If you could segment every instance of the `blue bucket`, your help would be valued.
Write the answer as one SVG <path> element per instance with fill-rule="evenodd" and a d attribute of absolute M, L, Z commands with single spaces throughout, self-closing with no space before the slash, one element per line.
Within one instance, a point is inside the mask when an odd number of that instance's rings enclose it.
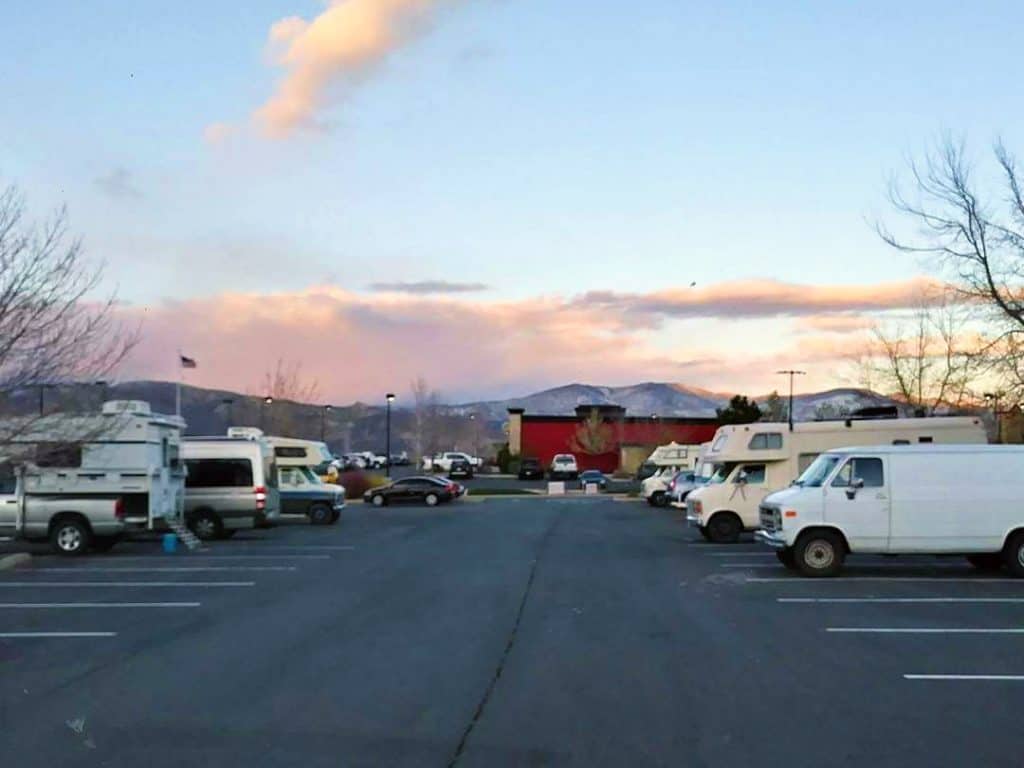
<path fill-rule="evenodd" d="M 162 546 L 165 553 L 171 554 L 176 552 L 178 539 L 174 533 L 165 533 L 162 538 Z"/>

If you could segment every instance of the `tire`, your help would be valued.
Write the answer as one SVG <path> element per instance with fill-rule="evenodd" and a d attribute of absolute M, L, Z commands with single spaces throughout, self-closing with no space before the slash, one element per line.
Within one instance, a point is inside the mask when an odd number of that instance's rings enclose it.
<path fill-rule="evenodd" d="M 222 538 L 224 529 L 220 519 L 214 512 L 207 510 L 203 510 L 194 514 L 188 522 L 188 526 L 196 536 L 198 538 L 203 541 L 209 541 Z"/>
<path fill-rule="evenodd" d="M 731 512 L 717 512 L 711 518 L 706 527 L 709 540 L 715 543 L 736 543 L 743 528 L 742 522 L 736 514 Z"/>
<path fill-rule="evenodd" d="M 997 571 L 1001 569 L 1004 563 L 1004 557 L 1002 553 L 976 553 L 965 556 L 969 563 L 977 569 L 983 571 Z"/>
<path fill-rule="evenodd" d="M 97 536 L 93 538 L 91 549 L 95 552 L 106 552 L 112 549 L 122 538 L 120 535 L 115 535 L 111 536 Z"/>
<path fill-rule="evenodd" d="M 371 497 L 371 501 L 372 505 L 379 508 L 385 506 L 387 502 L 385 498 L 382 494 L 376 494 Z"/>
<path fill-rule="evenodd" d="M 780 563 L 789 570 L 797 570 L 797 566 L 794 551 L 791 549 L 776 551 L 776 556 Z"/>
<path fill-rule="evenodd" d="M 50 533 L 50 543 L 55 552 L 63 556 L 81 556 L 88 552 L 92 543 L 92 535 L 89 527 L 82 519 L 75 517 L 60 518 L 52 525 Z"/>
<path fill-rule="evenodd" d="M 701 535 L 706 541 L 710 541 L 710 534 L 708 531 L 706 526 L 700 526 L 699 529 Z"/>
<path fill-rule="evenodd" d="M 1004 562 L 1010 573 L 1015 577 L 1020 578 L 1024 578 L 1024 531 L 1018 531 L 1009 538 L 1003 552 Z"/>
<path fill-rule="evenodd" d="M 428 507 L 433 507 L 437 505 L 439 501 L 439 497 L 433 493 L 429 493 L 425 496 L 424 501 Z"/>
<path fill-rule="evenodd" d="M 803 533 L 797 541 L 793 551 L 797 567 L 801 574 L 808 577 L 831 577 L 840 573 L 845 557 L 845 544 L 840 535 L 832 531 L 822 530 Z"/>
<path fill-rule="evenodd" d="M 331 508 L 325 504 L 315 504 L 310 507 L 307 515 L 312 525 L 326 525 L 330 524 L 333 512 Z"/>
<path fill-rule="evenodd" d="M 666 504 L 666 495 L 664 491 L 656 491 L 649 497 L 648 501 L 651 506 L 658 507 L 664 507 Z"/>

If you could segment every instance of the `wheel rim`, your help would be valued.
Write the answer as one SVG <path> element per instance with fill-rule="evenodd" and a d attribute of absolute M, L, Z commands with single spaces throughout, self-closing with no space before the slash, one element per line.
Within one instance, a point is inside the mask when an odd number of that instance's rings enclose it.
<path fill-rule="evenodd" d="M 805 548 L 804 559 L 807 565 L 815 569 L 827 569 L 835 562 L 835 551 L 833 545 L 829 542 L 825 540 L 814 540 Z"/>
<path fill-rule="evenodd" d="M 317 522 L 325 522 L 329 517 L 329 512 L 323 507 L 316 507 L 313 511 L 313 520 Z"/>
<path fill-rule="evenodd" d="M 1024 543 L 1022 545 L 1018 547 L 1017 556 L 1018 564 L 1024 569 Z"/>
<path fill-rule="evenodd" d="M 436 505 L 437 501 L 437 497 L 431 494 L 426 497 L 426 502 L 428 506 L 432 506 Z"/>
<path fill-rule="evenodd" d="M 717 535 L 723 537 L 731 537 L 734 533 L 734 527 L 729 517 L 722 517 L 714 521 L 714 529 Z"/>
<path fill-rule="evenodd" d="M 196 523 L 196 535 L 202 538 L 212 537 L 214 535 L 216 528 L 214 521 L 207 517 L 202 517 Z"/>
<path fill-rule="evenodd" d="M 62 528 L 58 532 L 57 539 L 58 545 L 62 551 L 70 552 L 77 551 L 82 545 L 82 535 L 80 530 L 74 526 L 67 526 Z"/>
<path fill-rule="evenodd" d="M 382 506 L 383 504 L 383 497 L 379 495 L 373 497 L 373 504 L 376 506 Z"/>

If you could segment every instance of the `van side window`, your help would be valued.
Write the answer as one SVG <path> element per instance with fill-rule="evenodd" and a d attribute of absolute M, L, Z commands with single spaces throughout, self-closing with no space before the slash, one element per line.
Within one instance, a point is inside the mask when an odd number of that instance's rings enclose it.
<path fill-rule="evenodd" d="M 753 435 L 749 443 L 748 448 L 752 450 L 776 450 L 782 448 L 782 433 L 759 433 Z"/>
<path fill-rule="evenodd" d="M 746 480 L 747 484 L 763 484 L 765 481 L 765 464 L 747 464 L 743 466 L 741 471 L 746 473 Z"/>
<path fill-rule="evenodd" d="M 186 486 L 194 488 L 225 487 L 253 487 L 253 471 L 251 461 L 247 459 L 216 459 L 192 459 L 186 460 L 187 471 Z"/>
<path fill-rule="evenodd" d="M 306 458 L 306 451 L 305 447 L 299 446 L 275 446 L 274 451 L 275 457 L 290 458 Z"/>
<path fill-rule="evenodd" d="M 892 441 L 893 446 L 894 445 L 910 445 L 910 441 L 905 439 L 896 439 Z"/>
<path fill-rule="evenodd" d="M 933 443 L 933 438 L 930 436 L 920 436 L 918 442 L 923 444 L 930 443 L 928 444 Z"/>
<path fill-rule="evenodd" d="M 884 487 L 884 481 L 883 468 L 881 459 L 875 458 L 854 458 L 847 461 L 845 465 L 840 469 L 832 483 L 832 487 L 849 487 L 852 479 L 857 478 L 861 479 L 866 487 Z"/>

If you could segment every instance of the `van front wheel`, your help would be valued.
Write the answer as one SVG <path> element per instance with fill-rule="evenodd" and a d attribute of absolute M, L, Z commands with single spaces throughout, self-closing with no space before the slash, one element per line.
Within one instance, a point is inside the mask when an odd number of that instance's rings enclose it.
<path fill-rule="evenodd" d="M 1019 578 L 1024 578 L 1024 531 L 1019 531 L 1012 535 L 1009 539 L 1003 553 L 1005 565 L 1012 575 Z"/>
<path fill-rule="evenodd" d="M 743 529 L 742 523 L 738 516 L 731 512 L 719 512 L 712 516 L 706 527 L 710 541 L 717 543 L 734 543 L 739 540 L 739 536 Z"/>
<path fill-rule="evenodd" d="M 804 576 L 815 577 L 829 577 L 837 575 L 840 571 L 845 557 L 845 546 L 840 536 L 832 531 L 812 531 L 802 535 L 798 540 L 794 548 L 794 554 L 797 568 Z"/>

